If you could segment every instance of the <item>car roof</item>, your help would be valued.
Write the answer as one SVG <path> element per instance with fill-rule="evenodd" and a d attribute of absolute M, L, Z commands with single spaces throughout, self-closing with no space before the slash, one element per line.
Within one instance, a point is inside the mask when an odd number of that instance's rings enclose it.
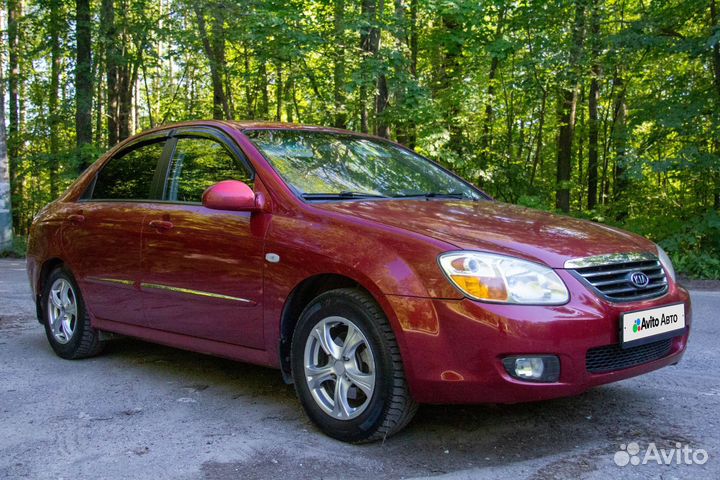
<path fill-rule="evenodd" d="M 133 136 L 142 136 L 154 132 L 171 130 L 175 128 L 207 126 L 223 126 L 233 128 L 242 131 L 258 129 L 268 129 L 287 130 L 308 131 L 346 134 L 364 136 L 368 135 L 344 129 L 330 127 L 311 125 L 306 125 L 283 122 L 251 121 L 221 120 L 206 119 L 208 120 L 193 120 L 175 123 L 161 125 L 154 128 L 142 131 Z"/>

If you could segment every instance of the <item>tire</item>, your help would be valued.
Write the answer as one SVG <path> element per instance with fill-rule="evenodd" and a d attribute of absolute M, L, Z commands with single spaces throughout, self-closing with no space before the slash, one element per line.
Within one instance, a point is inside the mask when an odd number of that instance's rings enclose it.
<path fill-rule="evenodd" d="M 417 410 L 417 405 L 410 396 L 396 339 L 383 312 L 371 296 L 361 290 L 348 288 L 329 291 L 317 297 L 302 312 L 293 336 L 291 347 L 291 366 L 296 393 L 308 416 L 324 433 L 338 440 L 355 443 L 370 442 L 386 438 L 398 432 L 408 424 Z"/>
<path fill-rule="evenodd" d="M 62 266 L 52 271 L 44 283 L 44 288 L 41 297 L 43 316 L 43 322 L 48 340 L 55 353 L 60 357 L 66 359 L 79 359 L 94 356 L 101 352 L 105 342 L 100 340 L 98 331 L 92 328 L 81 293 L 71 273 Z"/>

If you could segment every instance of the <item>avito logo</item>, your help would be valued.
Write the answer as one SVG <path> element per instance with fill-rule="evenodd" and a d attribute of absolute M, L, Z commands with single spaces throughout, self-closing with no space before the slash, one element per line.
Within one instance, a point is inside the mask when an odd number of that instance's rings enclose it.
<path fill-rule="evenodd" d="M 679 318 L 677 314 L 667 315 L 663 313 L 660 318 L 655 317 L 650 315 L 648 320 L 645 317 L 636 319 L 633 325 L 633 332 L 636 333 L 642 330 L 649 328 L 657 327 L 663 325 L 667 325 L 678 322 Z"/>
<path fill-rule="evenodd" d="M 636 333 L 640 330 L 642 330 L 642 323 L 640 318 L 636 319 L 634 324 L 633 327 L 633 332 Z"/>

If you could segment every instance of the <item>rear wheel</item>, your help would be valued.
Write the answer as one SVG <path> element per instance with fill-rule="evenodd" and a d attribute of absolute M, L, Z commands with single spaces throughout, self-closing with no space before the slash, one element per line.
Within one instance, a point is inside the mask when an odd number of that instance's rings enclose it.
<path fill-rule="evenodd" d="M 77 359 L 93 356 L 99 353 L 105 344 L 99 339 L 99 332 L 91 327 L 89 318 L 81 295 L 78 287 L 70 272 L 61 267 L 53 270 L 45 282 L 45 287 L 41 298 L 43 309 L 45 331 L 50 344 L 57 355 L 67 359 Z"/>
<path fill-rule="evenodd" d="M 298 396 L 309 417 L 329 436 L 348 442 L 367 442 L 387 437 L 402 429 L 412 418 L 417 408 L 408 391 L 397 343 L 385 316 L 374 300 L 366 293 L 356 289 L 338 289 L 320 295 L 302 313 L 293 337 L 291 349 L 293 379 Z"/>

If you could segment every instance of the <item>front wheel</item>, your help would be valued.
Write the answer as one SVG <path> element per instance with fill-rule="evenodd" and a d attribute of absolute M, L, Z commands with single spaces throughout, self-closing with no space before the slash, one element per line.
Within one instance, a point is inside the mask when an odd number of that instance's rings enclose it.
<path fill-rule="evenodd" d="M 371 296 L 357 289 L 338 289 L 321 294 L 303 311 L 294 334 L 291 349 L 292 373 L 297 394 L 308 416 L 330 437 L 349 442 L 367 442 L 387 437 L 402 429 L 412 418 L 417 408 L 408 391 L 401 358 L 395 338 L 384 314 Z"/>
<path fill-rule="evenodd" d="M 50 344 L 57 355 L 66 359 L 76 359 L 89 357 L 97 354 L 103 349 L 103 343 L 99 337 L 99 332 L 92 327 L 79 289 L 72 275 L 61 267 L 53 270 L 44 283 L 45 287 L 41 298 L 43 309 L 45 331 Z"/>

